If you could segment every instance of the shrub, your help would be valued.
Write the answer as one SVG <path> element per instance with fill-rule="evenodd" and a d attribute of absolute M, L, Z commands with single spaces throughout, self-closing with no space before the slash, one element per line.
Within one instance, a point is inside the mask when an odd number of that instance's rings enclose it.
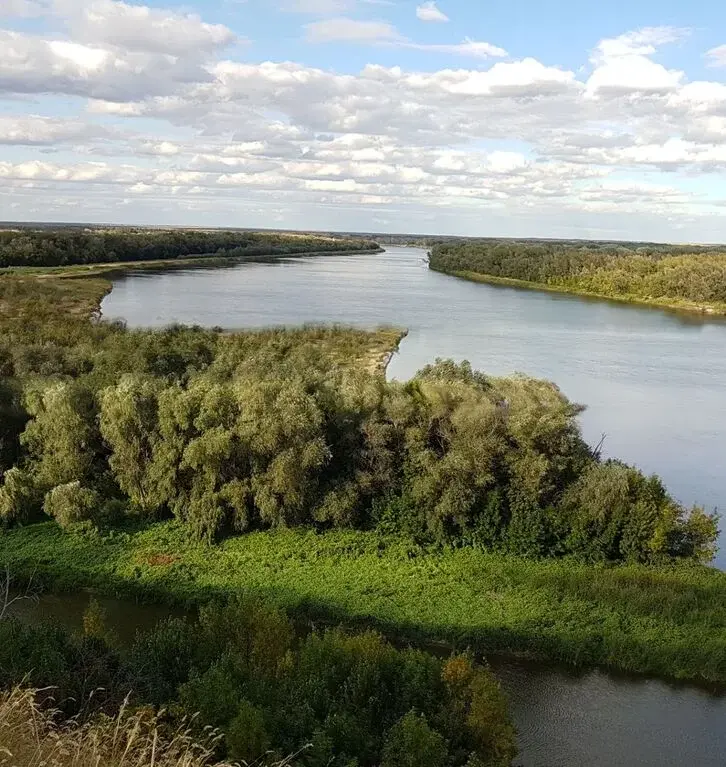
<path fill-rule="evenodd" d="M 40 495 L 33 478 L 29 473 L 19 468 L 11 468 L 5 473 L 3 484 L 0 488 L 0 524 L 7 527 L 17 524 L 25 524 L 31 522 L 38 516 L 40 509 Z"/>
<path fill-rule="evenodd" d="M 430 728 L 425 716 L 414 711 L 410 711 L 396 723 L 387 736 L 383 751 L 383 758 L 380 767 L 443 767 L 447 764 L 448 756 L 445 740 L 441 734 Z"/>
<path fill-rule="evenodd" d="M 92 521 L 96 517 L 100 504 L 100 497 L 96 491 L 82 487 L 79 480 L 62 485 L 58 485 L 46 494 L 43 507 L 46 514 L 57 521 L 61 527 L 66 528 L 74 524 L 86 521 Z"/>

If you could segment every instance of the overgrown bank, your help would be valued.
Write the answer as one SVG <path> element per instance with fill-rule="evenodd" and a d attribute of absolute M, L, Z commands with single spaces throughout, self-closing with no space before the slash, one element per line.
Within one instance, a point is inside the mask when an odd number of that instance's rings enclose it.
<path fill-rule="evenodd" d="M 222 259 L 364 251 L 377 251 L 381 248 L 372 241 L 284 233 L 213 230 L 87 229 L 70 227 L 55 230 L 41 229 L 0 230 L 0 268 L 17 267 L 65 267 L 83 265 L 173 261 L 179 259 L 197 258 Z"/>
<path fill-rule="evenodd" d="M 471 280 L 520 287 L 527 287 L 710 314 L 726 315 L 726 249 L 721 247 L 675 246 L 648 244 L 581 242 L 488 240 L 437 244 L 430 251 L 429 265 L 432 269 Z"/>
<path fill-rule="evenodd" d="M 304 617 L 352 624 L 375 625 L 391 635 L 418 640 L 444 641 L 486 654 L 525 655 L 580 666 L 599 666 L 663 677 L 726 683 L 726 574 L 702 566 L 654 567 L 638 565 L 598 567 L 571 560 L 537 560 L 487 553 L 467 547 L 421 547 L 398 536 L 356 531 L 318 533 L 308 530 L 255 533 L 228 539 L 213 550 L 191 541 L 185 528 L 177 523 L 160 523 L 138 532 L 116 532 L 102 536 L 92 533 L 66 534 L 51 522 L 0 534 L 0 562 L 8 563 L 17 580 L 30 577 L 58 591 L 92 587 L 109 594 L 151 601 L 194 604 L 241 593 L 253 594 Z"/>
<path fill-rule="evenodd" d="M 416 650 L 397 650 L 376 633 L 349 634 L 336 629 L 297 636 L 292 623 L 281 610 L 254 598 L 236 599 L 204 606 L 195 617 L 165 619 L 137 635 L 130 646 L 117 643 L 97 602 L 92 602 L 84 616 L 82 633 L 70 633 L 48 624 L 28 625 L 14 619 L 0 621 L 0 689 L 21 683 L 39 688 L 35 705 L 23 694 L 0 695 L 0 763 L 28 767 L 86 767 L 91 764 L 136 767 L 157 767 L 166 756 L 177 753 L 176 767 L 197 767 L 205 756 L 227 757 L 241 764 L 270 765 L 289 761 L 299 767 L 508 767 L 515 753 L 514 733 L 504 696 L 491 672 L 464 654 L 443 660 Z M 75 716 L 76 722 L 65 735 L 75 760 L 64 760 L 45 713 L 51 695 L 64 717 Z M 220 732 L 207 749 L 194 745 L 195 741 L 210 741 L 209 727 Z M 46 759 L 26 762 L 21 759 L 45 751 Z M 35 729 L 20 714 L 36 714 Z"/>

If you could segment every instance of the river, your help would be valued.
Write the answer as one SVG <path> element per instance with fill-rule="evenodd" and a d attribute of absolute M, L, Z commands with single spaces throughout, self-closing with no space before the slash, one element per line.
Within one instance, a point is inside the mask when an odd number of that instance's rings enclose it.
<path fill-rule="evenodd" d="M 473 283 L 429 271 L 424 249 L 390 247 L 382 254 L 295 258 L 271 263 L 245 263 L 221 269 L 205 268 L 156 272 L 131 271 L 117 280 L 102 306 L 104 317 L 125 319 L 131 326 L 162 326 L 175 321 L 234 329 L 287 324 L 336 322 L 370 328 L 386 323 L 410 330 L 388 368 L 388 377 L 404 379 L 437 357 L 467 359 L 477 368 L 492 374 L 519 372 L 554 380 L 572 400 L 588 405 L 581 419 L 584 436 L 594 445 L 605 435 L 604 452 L 659 474 L 679 501 L 717 508 L 726 496 L 723 441 L 726 434 L 726 321 L 563 295 Z M 521 765 L 528 767 L 581 767 L 721 765 L 726 764 L 726 700 L 689 688 L 674 688 L 658 682 L 626 680 L 597 672 L 575 677 L 556 669 L 498 663 L 497 670 L 509 695 L 520 733 Z M 716 565 L 726 568 L 726 552 L 720 552 Z"/>

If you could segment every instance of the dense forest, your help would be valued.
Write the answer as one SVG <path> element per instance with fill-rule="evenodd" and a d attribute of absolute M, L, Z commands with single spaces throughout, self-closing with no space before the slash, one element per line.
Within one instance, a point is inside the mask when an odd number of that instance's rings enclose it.
<path fill-rule="evenodd" d="M 160 331 L 128 331 L 122 324 L 91 321 L 82 314 L 105 284 L 101 281 L 4 278 L 0 282 L 0 412 L 0 519 L 7 528 L 51 517 L 66 529 L 81 526 L 110 529 L 129 520 L 179 519 L 194 537 L 211 542 L 245 531 L 297 526 L 375 529 L 403 534 L 423 543 L 466 545 L 538 557 L 573 554 L 586 560 L 651 562 L 710 559 L 716 537 L 716 520 L 699 509 L 685 510 L 669 496 L 660 481 L 616 460 L 603 461 L 582 439 L 577 420 L 581 408 L 569 402 L 553 383 L 521 377 L 497 379 L 445 360 L 429 366 L 407 383 L 386 383 L 370 364 L 372 336 L 361 331 L 316 328 L 233 334 L 180 326 Z M 345 358 L 363 363 L 352 367 L 340 363 Z"/>
<path fill-rule="evenodd" d="M 558 241 L 483 240 L 440 244 L 432 248 L 429 259 L 430 267 L 443 272 L 501 280 L 515 280 L 567 291 L 621 299 L 658 303 L 722 312 L 726 307 L 726 249 L 719 246 L 707 247 L 671 245 Z"/>
<path fill-rule="evenodd" d="M 81 229 L 68 228 L 34 230 L 25 228 L 14 230 L 0 230 L 0 268 L 13 267 L 46 267 L 164 260 L 203 256 L 244 257 L 369 250 L 377 250 L 379 246 L 369 241 L 318 236 L 221 230 Z"/>
<path fill-rule="evenodd" d="M 206 755 L 261 766 L 281 763 L 312 767 L 506 767 L 515 755 L 514 733 L 503 694 L 491 673 L 467 655 L 453 655 L 444 661 L 417 650 L 397 650 L 376 633 L 351 634 L 336 630 L 298 635 L 285 613 L 258 600 L 240 598 L 230 603 L 205 605 L 196 618 L 170 618 L 137 635 L 129 647 L 119 641 L 107 627 L 100 605 L 93 601 L 85 614 L 80 634 L 49 624 L 27 625 L 16 619 L 0 620 L 0 687 L 11 691 L 0 695 L 0 760 L 9 764 L 66 767 L 95 764 L 135 767 L 153 767 L 173 753 L 197 756 L 198 761 L 169 762 L 177 767 L 203 763 L 194 742 L 207 743 Z M 55 722 L 74 717 L 68 743 L 102 758 L 72 761 L 73 750 L 64 758 L 46 711 L 56 708 Z M 142 748 L 152 726 L 156 735 L 159 761 Z M 33 696 L 16 688 L 19 683 L 40 690 Z M 210 727 L 222 735 L 210 742 Z M 116 715 L 111 726 L 103 715 Z M 81 738 L 72 729 L 81 727 Z"/>

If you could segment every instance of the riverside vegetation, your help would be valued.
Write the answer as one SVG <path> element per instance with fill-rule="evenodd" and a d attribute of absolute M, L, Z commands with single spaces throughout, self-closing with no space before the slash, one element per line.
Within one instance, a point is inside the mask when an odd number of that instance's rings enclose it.
<path fill-rule="evenodd" d="M 298 255 L 309 253 L 342 252 L 378 250 L 379 246 L 371 241 L 283 233 L 216 230 L 208 231 L 197 230 L 99 229 L 67 227 L 60 229 L 16 229 L 0 230 L 0 268 L 15 267 L 53 267 L 77 265 L 131 263 L 203 257 L 243 258 L 248 257 Z"/>
<path fill-rule="evenodd" d="M 15 620 L 0 621 L 0 684 L 11 689 L 20 682 L 42 688 L 35 698 L 17 689 L 0 699 L 0 765 L 6 748 L 16 760 L 9 764 L 65 765 L 47 708 L 57 707 L 59 720 L 73 716 L 78 724 L 64 735 L 70 746 L 101 756 L 103 764 L 156 765 L 153 744 L 167 764 L 201 764 L 212 756 L 261 765 L 291 761 L 304 767 L 444 767 L 495 767 L 508 765 L 514 755 L 514 734 L 503 695 L 491 673 L 462 654 L 443 661 L 418 650 L 397 650 L 374 632 L 352 635 L 335 630 L 298 636 L 284 613 L 255 599 L 238 599 L 224 605 L 208 604 L 192 619 L 168 619 L 137 635 L 131 646 L 119 646 L 104 624 L 102 611 L 93 603 L 85 615 L 82 634 L 70 634 L 49 625 L 28 626 Z M 40 761 L 34 743 L 47 752 Z M 35 762 L 21 762 L 23 755 L 34 755 Z M 210 742 L 209 727 L 220 731 Z M 26 718 L 38 711 L 41 721 Z"/>
<path fill-rule="evenodd" d="M 257 609 L 328 621 L 373 624 L 391 635 L 461 643 L 482 652 L 518 652 L 565 661 L 719 682 L 726 681 L 724 575 L 701 565 L 713 556 L 717 519 L 698 508 L 685 509 L 670 497 L 660 481 L 618 461 L 605 461 L 582 440 L 577 421 L 580 410 L 551 383 L 522 377 L 497 379 L 445 360 L 429 366 L 407 383 L 386 383 L 379 364 L 396 346 L 401 332 L 319 328 L 238 333 L 190 327 L 132 331 L 94 318 L 107 281 L 20 271 L 0 278 L 0 560 L 18 581 L 31 576 L 51 588 L 93 587 L 136 597 L 201 605 L 247 591 L 250 599 L 231 620 L 241 626 Z M 398 655 L 377 635 L 333 634 L 290 639 L 276 682 L 253 683 L 227 645 L 207 665 L 191 662 L 166 698 L 183 704 L 183 714 L 204 710 L 205 696 L 183 698 L 193 681 L 230 686 L 229 707 L 203 720 L 228 732 L 243 708 L 245 726 L 281 758 L 317 735 L 325 764 L 404 764 L 403 752 L 435 754 L 433 764 L 506 764 L 511 758 L 511 734 L 492 678 L 468 659 L 451 659 L 491 692 L 476 733 L 500 745 L 485 748 L 472 734 L 473 691 L 463 704 L 446 687 L 446 666 L 423 655 Z M 12 653 L 0 666 L 16 670 L 3 680 L 6 687 L 65 651 L 22 655 L 44 641 L 11 621 Z M 401 678 L 417 680 L 360 720 L 352 714 L 359 696 L 399 688 Z M 274 724 L 284 700 L 326 700 L 308 716 L 296 710 L 285 723 Z M 347 670 L 324 683 L 307 675 L 307 647 L 323 647 L 317 657 L 320 668 Z M 29 685 L 61 684 L 67 675 L 51 679 L 32 678 Z M 202 618 L 186 630 L 198 638 L 204 630 Z M 123 685 L 102 685 L 125 696 L 129 677 Z M 309 729 L 285 735 L 299 720 Z M 85 657 L 70 638 L 71 657 Z M 111 667 L 128 668 L 122 652 Z"/>
<path fill-rule="evenodd" d="M 431 249 L 429 262 L 432 269 L 479 281 L 521 285 L 709 313 L 726 314 L 726 248 L 719 246 L 692 246 L 631 243 L 558 241 L 475 240 L 462 242 L 438 243 Z"/>

